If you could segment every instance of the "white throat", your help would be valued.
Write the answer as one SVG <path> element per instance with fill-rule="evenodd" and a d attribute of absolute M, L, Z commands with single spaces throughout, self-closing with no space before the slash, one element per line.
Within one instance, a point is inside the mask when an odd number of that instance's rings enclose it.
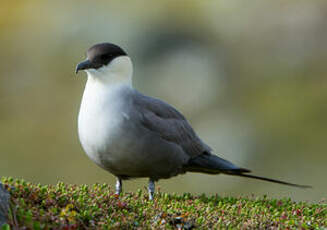
<path fill-rule="evenodd" d="M 111 86 L 126 85 L 132 87 L 132 81 L 133 67 L 131 59 L 127 56 L 119 56 L 111 61 L 109 64 L 102 67 L 98 69 L 90 69 L 86 70 L 88 77 L 88 82 L 103 84 L 107 86 Z"/>
<path fill-rule="evenodd" d="M 101 157 L 98 155 L 105 150 L 107 145 L 108 140 L 114 138 L 117 132 L 117 127 L 121 122 L 124 117 L 122 112 L 126 105 L 125 96 L 132 88 L 132 72 L 133 70 L 130 58 L 126 56 L 120 56 L 111 61 L 109 64 L 98 69 L 90 69 L 86 70 L 88 78 L 83 95 L 78 120 L 79 137 L 83 147 L 91 159 L 101 166 Z"/>

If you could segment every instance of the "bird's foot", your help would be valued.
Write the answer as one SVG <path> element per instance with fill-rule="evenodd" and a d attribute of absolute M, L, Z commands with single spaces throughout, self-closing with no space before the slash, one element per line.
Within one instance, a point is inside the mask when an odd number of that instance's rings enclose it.
<path fill-rule="evenodd" d="M 119 196 L 122 191 L 122 180 L 119 178 L 117 178 L 115 188 L 115 195 Z"/>
<path fill-rule="evenodd" d="M 154 196 L 155 188 L 155 184 L 154 180 L 150 179 L 149 178 L 148 190 L 149 196 L 149 200 L 153 200 Z"/>

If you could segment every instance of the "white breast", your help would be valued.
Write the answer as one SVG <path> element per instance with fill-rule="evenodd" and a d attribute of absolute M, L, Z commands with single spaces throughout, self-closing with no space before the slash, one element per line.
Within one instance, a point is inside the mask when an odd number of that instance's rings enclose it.
<path fill-rule="evenodd" d="M 78 120 L 78 130 L 80 141 L 86 153 L 94 162 L 103 167 L 105 167 L 102 162 L 110 162 L 111 155 L 110 154 L 110 149 L 114 147 L 116 140 L 122 135 L 121 128 L 122 123 L 126 118 L 124 98 L 123 94 L 128 88 L 128 86 L 119 84 L 110 86 L 102 84 L 94 79 L 89 78 L 85 88 L 80 109 Z"/>

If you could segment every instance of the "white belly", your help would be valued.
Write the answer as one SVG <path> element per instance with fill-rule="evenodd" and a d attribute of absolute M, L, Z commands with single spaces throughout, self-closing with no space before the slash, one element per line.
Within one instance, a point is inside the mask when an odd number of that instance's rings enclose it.
<path fill-rule="evenodd" d="M 90 159 L 103 168 L 109 169 L 110 165 L 114 165 L 117 158 L 117 152 L 121 151 L 117 145 L 117 143 L 123 144 L 125 139 L 122 130 L 123 122 L 128 118 L 123 109 L 124 103 L 122 103 L 118 90 L 117 91 L 102 90 L 95 86 L 87 84 L 83 97 L 78 119 L 78 128 L 79 138 L 83 148 Z M 121 140 L 118 143 L 117 140 Z"/>
<path fill-rule="evenodd" d="M 85 89 L 78 119 L 78 128 L 79 138 L 84 150 L 90 159 L 103 168 L 118 176 L 136 177 L 167 178 L 182 172 L 182 165 L 186 162 L 188 158 L 181 148 L 172 143 L 163 140 L 160 135 L 156 135 L 149 131 L 141 125 L 141 119 L 132 104 L 133 93 L 134 91 L 127 87 L 111 89 L 106 88 L 105 90 L 99 86 L 88 82 Z"/>

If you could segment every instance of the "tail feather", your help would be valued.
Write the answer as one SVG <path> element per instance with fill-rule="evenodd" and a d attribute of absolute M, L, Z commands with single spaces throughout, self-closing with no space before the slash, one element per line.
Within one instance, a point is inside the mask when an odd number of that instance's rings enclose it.
<path fill-rule="evenodd" d="M 212 154 L 206 153 L 191 159 L 185 167 L 186 170 L 192 172 L 201 172 L 211 174 L 215 174 L 231 172 L 237 173 L 247 173 L 251 172 L 250 170 L 243 168 L 241 168 L 228 161 L 217 156 Z"/>
<path fill-rule="evenodd" d="M 229 175 L 236 176 L 251 178 L 266 181 L 285 185 L 290 186 L 301 188 L 312 188 L 311 186 L 305 185 L 301 185 L 287 182 L 279 180 L 258 176 L 247 174 L 245 173 L 250 173 L 251 171 L 247 169 L 238 167 L 232 163 L 213 154 L 205 153 L 194 158 L 189 161 L 185 168 L 188 172 L 198 172 L 210 174 L 217 174 L 221 173 Z"/>
<path fill-rule="evenodd" d="M 228 175 L 232 175 L 237 176 L 251 178 L 266 181 L 281 184 L 285 185 L 290 186 L 301 188 L 312 188 L 312 186 L 306 185 L 295 184 L 293 183 L 283 181 L 269 178 L 258 176 L 246 174 L 240 173 L 233 174 L 227 173 Z"/>

